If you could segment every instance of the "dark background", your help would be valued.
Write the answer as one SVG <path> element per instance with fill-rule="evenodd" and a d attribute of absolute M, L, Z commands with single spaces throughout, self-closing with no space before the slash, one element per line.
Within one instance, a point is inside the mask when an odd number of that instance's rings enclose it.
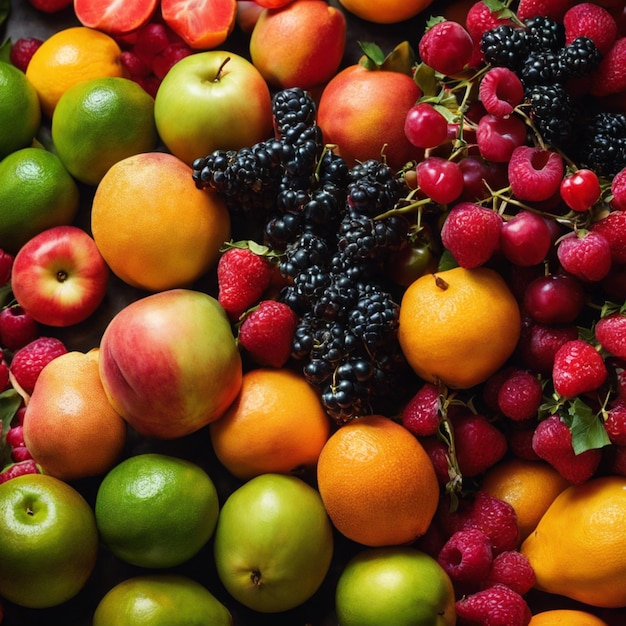
<path fill-rule="evenodd" d="M 363 548 L 336 534 L 335 553 L 329 574 L 319 591 L 308 601 L 296 609 L 280 614 L 264 615 L 250 611 L 233 600 L 220 584 L 213 565 L 211 542 L 193 559 L 180 566 L 166 571 L 190 575 L 205 586 L 232 611 L 235 626 L 337 626 L 333 611 L 334 588 L 338 577 L 348 559 Z M 147 571 L 122 563 L 102 547 L 96 567 L 86 586 L 75 598 L 60 606 L 45 610 L 29 610 L 5 602 L 4 626 L 40 626 L 54 624 L 69 626 L 90 626 L 93 613 L 98 602 L 111 587 L 129 577 Z M 343 66 L 357 62 L 362 53 L 357 41 L 372 41 L 380 45 L 384 52 L 390 52 L 397 43 L 407 40 L 416 48 L 428 17 L 449 11 L 452 4 L 469 6 L 468 1 L 439 0 L 414 19 L 395 25 L 378 25 L 361 20 L 345 12 L 348 25 L 348 36 Z M 188 458 L 205 468 L 216 484 L 221 502 L 240 484 L 216 461 L 206 428 L 190 436 L 169 442 L 147 440 L 130 431 L 125 455 L 154 451 Z M 69 349 L 87 350 L 97 345 L 102 331 L 113 315 L 129 302 L 145 294 L 112 277 L 107 296 L 98 312 L 86 322 L 66 330 L 46 329 L 46 333 L 56 335 L 63 339 Z M 29 37 L 44 39 L 57 30 L 79 24 L 70 8 L 57 14 L 49 15 L 34 10 L 26 0 L 11 2 L 11 15 L 0 31 L 0 41 Z M 533 592 L 527 597 L 534 609 L 576 607 L 576 603 Z M 248 37 L 236 29 L 222 47 L 248 57 Z M 88 230 L 90 205 L 93 189 L 81 186 L 82 206 L 76 223 Z M 97 478 L 72 483 L 93 505 L 98 484 Z M 598 611 L 613 626 L 626 624 L 626 610 Z M 195 286 L 210 293 L 214 287 L 209 276 Z M 331 0 L 330 5 L 339 6 L 338 2 Z"/>

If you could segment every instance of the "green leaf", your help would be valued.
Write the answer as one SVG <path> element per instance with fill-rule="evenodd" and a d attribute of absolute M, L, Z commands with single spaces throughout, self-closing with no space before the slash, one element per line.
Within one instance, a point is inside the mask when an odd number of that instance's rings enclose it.
<path fill-rule="evenodd" d="M 414 73 L 414 79 L 423 94 L 419 101 L 425 101 L 431 98 L 438 97 L 441 88 L 435 70 L 424 63 L 419 63 Z"/>
<path fill-rule="evenodd" d="M 485 4 L 490 11 L 492 13 L 496 14 L 498 18 L 508 18 L 514 21 L 519 22 L 519 21 L 515 13 L 501 0 L 483 0 L 483 4 Z"/>
<path fill-rule="evenodd" d="M 458 263 L 448 249 L 444 249 L 439 261 L 438 267 L 438 271 L 441 272 L 458 267 Z"/>
<path fill-rule="evenodd" d="M 11 423 L 17 411 L 20 407 L 22 403 L 22 398 L 14 389 L 10 388 L 0 393 L 0 420 L 2 427 L 2 435 L 0 441 L 0 470 L 12 462 L 11 455 L 11 448 L 6 442 L 6 434 L 11 427 Z"/>
<path fill-rule="evenodd" d="M 426 25 L 425 26 L 425 31 L 429 30 L 431 28 L 437 24 L 446 21 L 446 18 L 442 16 L 431 16 L 427 21 Z"/>
<path fill-rule="evenodd" d="M 12 43 L 10 39 L 6 39 L 0 46 L 0 61 L 10 63 L 10 54 L 12 47 Z"/>
<path fill-rule="evenodd" d="M 358 44 L 364 52 L 365 58 L 361 61 L 363 65 L 369 69 L 378 69 L 385 62 L 385 55 L 379 45 L 373 42 L 367 42 L 357 41 Z"/>
<path fill-rule="evenodd" d="M 570 425 L 570 429 L 572 436 L 572 444 L 575 454 L 579 454 L 587 450 L 601 448 L 611 443 L 604 427 L 604 424 L 599 414 L 595 413 L 588 405 L 577 397 L 570 405 L 568 412 Z"/>

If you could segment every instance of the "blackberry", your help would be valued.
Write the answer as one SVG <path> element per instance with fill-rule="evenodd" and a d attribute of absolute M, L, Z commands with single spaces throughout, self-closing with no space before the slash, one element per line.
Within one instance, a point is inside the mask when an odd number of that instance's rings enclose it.
<path fill-rule="evenodd" d="M 319 161 L 316 174 L 319 184 L 323 184 L 327 182 L 332 182 L 339 188 L 344 188 L 347 186 L 350 169 L 345 160 L 340 155 L 336 154 L 333 150 L 327 149 L 323 153 Z"/>
<path fill-rule="evenodd" d="M 318 318 L 325 321 L 339 321 L 344 320 L 351 313 L 357 302 L 359 294 L 359 288 L 350 277 L 344 274 L 336 275 L 331 272 L 331 280 L 329 285 L 325 291 L 312 307 L 312 313 Z"/>
<path fill-rule="evenodd" d="M 536 85 L 526 91 L 526 99 L 530 106 L 530 116 L 533 120 L 538 131 L 546 142 L 556 147 L 563 149 L 569 148 L 573 143 L 578 122 L 578 112 L 573 100 L 562 85 Z"/>
<path fill-rule="evenodd" d="M 538 85 L 553 85 L 556 83 L 562 83 L 566 77 L 566 72 L 561 60 L 561 55 L 555 52 L 549 51 L 541 51 L 531 52 L 523 63 L 519 72 L 519 76 L 522 83 L 526 88 Z"/>
<path fill-rule="evenodd" d="M 370 394 L 367 384 L 345 378 L 334 376 L 333 382 L 327 385 L 322 391 L 321 397 L 323 406 L 329 415 L 339 424 L 346 423 L 355 417 L 371 413 L 370 402 Z"/>
<path fill-rule="evenodd" d="M 275 127 L 279 136 L 283 136 L 288 128 L 291 128 L 299 124 L 310 126 L 314 125 L 317 113 L 317 107 L 315 102 L 309 93 L 303 89 L 295 87 L 281 90 L 276 93 L 272 99 L 272 109 Z"/>
<path fill-rule="evenodd" d="M 297 314 L 301 315 L 310 310 L 315 302 L 321 297 L 328 286 L 330 282 L 330 276 L 327 269 L 318 265 L 313 265 L 296 273 L 291 284 L 283 288 L 279 295 L 279 299 L 292 308 Z"/>
<path fill-rule="evenodd" d="M 598 66 L 602 58 L 601 54 L 591 39 L 583 36 L 575 39 L 568 45 L 563 47 L 559 52 L 559 56 L 562 66 L 570 77 L 578 78 L 588 75 Z"/>
<path fill-rule="evenodd" d="M 345 210 L 345 193 L 332 182 L 327 182 L 312 191 L 309 199 L 302 207 L 303 219 L 308 228 L 318 233 L 322 233 L 330 237 L 332 233 L 336 232 L 339 222 L 343 218 Z"/>
<path fill-rule="evenodd" d="M 583 165 L 595 171 L 602 176 L 612 178 L 626 166 L 626 114 L 622 113 L 600 112 L 590 116 L 582 126 L 582 137 L 578 149 L 578 156 Z"/>
<path fill-rule="evenodd" d="M 284 256 L 279 265 L 281 274 L 285 276 L 294 277 L 311 267 L 316 266 L 322 268 L 328 267 L 331 254 L 326 240 L 310 232 L 304 232 L 291 243 L 288 244 L 284 252 Z"/>
<path fill-rule="evenodd" d="M 529 51 L 541 51 L 546 50 L 558 52 L 565 44 L 565 30 L 563 24 L 550 18 L 542 16 L 537 16 L 523 20 L 526 31 Z"/>
<path fill-rule="evenodd" d="M 358 301 L 348 316 L 347 327 L 354 335 L 362 340 L 369 352 L 387 343 L 392 339 L 398 328 L 399 305 L 394 301 L 390 295 L 375 285 L 368 285 L 360 296 Z"/>
<path fill-rule="evenodd" d="M 527 37 L 526 29 L 511 26 L 507 24 L 503 24 L 495 27 L 482 34 L 481 41 L 481 49 L 485 56 L 485 61 L 493 66 L 500 66 L 505 67 L 514 71 L 518 70 L 523 64 L 528 55 L 530 49 Z"/>
<path fill-rule="evenodd" d="M 263 238 L 266 245 L 271 248 L 277 251 L 281 251 L 285 250 L 286 246 L 296 238 L 302 229 L 302 213 L 298 210 L 288 210 L 284 212 L 273 216 L 266 221 L 264 228 Z"/>

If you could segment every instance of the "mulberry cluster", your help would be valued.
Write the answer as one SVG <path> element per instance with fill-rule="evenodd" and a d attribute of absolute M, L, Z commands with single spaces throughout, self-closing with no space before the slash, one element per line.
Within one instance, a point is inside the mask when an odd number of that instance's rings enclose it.
<path fill-rule="evenodd" d="M 306 90 L 292 88 L 279 91 L 273 96 L 274 137 L 239 151 L 217 151 L 193 163 L 193 177 L 198 188 L 213 189 L 223 196 L 232 216 L 241 216 L 260 225 L 254 237 L 281 255 L 280 272 L 288 281 L 278 297 L 299 315 L 291 356 L 300 363 L 306 380 L 319 391 L 322 402 L 330 416 L 340 424 L 360 415 L 381 412 L 401 399 L 400 387 L 411 373 L 397 342 L 399 305 L 385 288 L 384 264 L 388 255 L 406 245 L 409 231 L 407 219 L 400 215 L 381 216 L 395 207 L 408 192 L 407 184 L 384 161 L 370 160 L 349 167 L 342 157 L 324 145 L 321 129 L 316 123 L 316 105 Z"/>

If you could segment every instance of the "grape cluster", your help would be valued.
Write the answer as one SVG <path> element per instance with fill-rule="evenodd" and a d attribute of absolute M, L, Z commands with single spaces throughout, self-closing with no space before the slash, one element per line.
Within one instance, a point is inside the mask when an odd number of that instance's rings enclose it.
<path fill-rule="evenodd" d="M 193 162 L 193 178 L 198 188 L 212 188 L 222 195 L 232 216 L 244 216 L 249 225 L 251 219 L 259 227 L 252 235 L 281 255 L 280 272 L 289 281 L 278 296 L 300 316 L 293 342 L 292 357 L 301 364 L 304 376 L 319 392 L 327 413 L 340 424 L 357 416 L 381 411 L 390 402 L 400 402 L 399 390 L 410 373 L 397 341 L 399 305 L 386 287 L 385 263 L 387 256 L 406 245 L 410 228 L 406 218 L 396 213 L 385 217 L 409 191 L 404 180 L 383 161 L 369 160 L 349 167 L 342 157 L 325 145 L 320 127 L 316 123 L 316 106 L 307 91 L 298 88 L 280 90 L 273 96 L 274 136 L 253 146 L 234 151 L 219 150 Z"/>
<path fill-rule="evenodd" d="M 526 99 L 530 107 L 530 115 L 544 140 L 554 146 L 567 152 L 583 165 L 609 178 L 626 166 L 626 130 L 624 114 L 600 112 L 593 109 L 593 98 L 574 98 L 566 87 L 569 81 L 578 80 L 591 75 L 603 57 L 590 38 L 581 36 L 566 44 L 563 24 L 546 17 L 535 17 L 524 21 L 525 29 L 506 24 L 487 30 L 482 36 L 481 45 L 486 61 L 493 66 L 505 67 L 515 72 L 524 86 Z M 578 129 L 587 129 L 583 134 Z"/>

